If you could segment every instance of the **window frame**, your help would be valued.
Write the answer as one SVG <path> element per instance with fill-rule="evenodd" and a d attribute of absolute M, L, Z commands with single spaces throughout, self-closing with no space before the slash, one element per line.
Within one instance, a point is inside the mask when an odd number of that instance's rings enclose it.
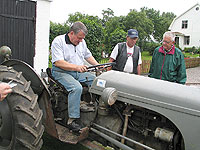
<path fill-rule="evenodd" d="M 188 20 L 182 20 L 182 29 L 187 29 L 188 27 Z"/>

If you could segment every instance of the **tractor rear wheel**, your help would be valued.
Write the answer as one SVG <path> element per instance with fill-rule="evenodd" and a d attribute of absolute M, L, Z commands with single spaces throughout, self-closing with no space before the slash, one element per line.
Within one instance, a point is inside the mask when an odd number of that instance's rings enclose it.
<path fill-rule="evenodd" d="M 15 71 L 12 67 L 8 67 L 0 65 L 0 81 L 5 82 L 13 81 L 13 82 L 17 83 L 17 86 L 13 87 L 13 92 L 6 97 L 0 104 L 0 150 L 37 150 L 41 149 L 43 141 L 42 140 L 42 136 L 44 131 L 44 127 L 42 124 L 42 112 L 39 106 L 37 101 L 38 97 L 33 91 L 31 87 L 31 82 L 24 80 L 26 79 L 22 76 L 22 72 Z"/>

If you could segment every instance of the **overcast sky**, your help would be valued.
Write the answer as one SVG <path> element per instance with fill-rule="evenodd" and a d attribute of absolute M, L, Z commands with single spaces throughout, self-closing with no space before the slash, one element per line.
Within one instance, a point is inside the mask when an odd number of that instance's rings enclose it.
<path fill-rule="evenodd" d="M 120 0 L 69 0 L 53 0 L 50 5 L 51 5 L 50 10 L 50 20 L 57 23 L 63 23 L 68 19 L 68 15 L 71 13 L 80 12 L 83 14 L 98 16 L 102 19 L 102 10 L 106 10 L 107 8 L 111 8 L 114 12 L 114 16 L 126 15 L 129 13 L 130 9 L 135 9 L 140 12 L 140 8 L 144 7 L 151 8 L 155 8 L 153 9 L 158 10 L 161 12 L 172 12 L 176 15 L 178 16 L 193 6 L 198 3 L 200 4 L 200 0 Z"/>

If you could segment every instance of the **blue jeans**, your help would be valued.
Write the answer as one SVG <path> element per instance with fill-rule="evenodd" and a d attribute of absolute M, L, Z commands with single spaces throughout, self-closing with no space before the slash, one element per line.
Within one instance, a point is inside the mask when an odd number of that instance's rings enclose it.
<path fill-rule="evenodd" d="M 68 97 L 68 110 L 69 118 L 80 118 L 80 103 L 82 91 L 83 89 L 81 84 L 80 83 L 80 82 L 84 82 L 88 85 L 90 86 L 92 83 L 95 77 L 96 76 L 88 72 L 82 73 L 74 71 L 67 71 L 54 66 L 52 68 L 52 76 L 63 85 L 68 92 L 69 92 Z"/>

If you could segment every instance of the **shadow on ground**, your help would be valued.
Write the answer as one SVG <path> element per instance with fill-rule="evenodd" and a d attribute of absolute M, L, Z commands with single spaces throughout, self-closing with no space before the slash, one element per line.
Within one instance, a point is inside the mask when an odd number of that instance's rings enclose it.
<path fill-rule="evenodd" d="M 48 135 L 47 133 L 44 133 L 43 138 L 43 145 L 41 149 L 42 150 L 90 150 L 85 147 L 79 144 L 74 145 L 65 143 L 60 141 L 57 139 Z"/>

